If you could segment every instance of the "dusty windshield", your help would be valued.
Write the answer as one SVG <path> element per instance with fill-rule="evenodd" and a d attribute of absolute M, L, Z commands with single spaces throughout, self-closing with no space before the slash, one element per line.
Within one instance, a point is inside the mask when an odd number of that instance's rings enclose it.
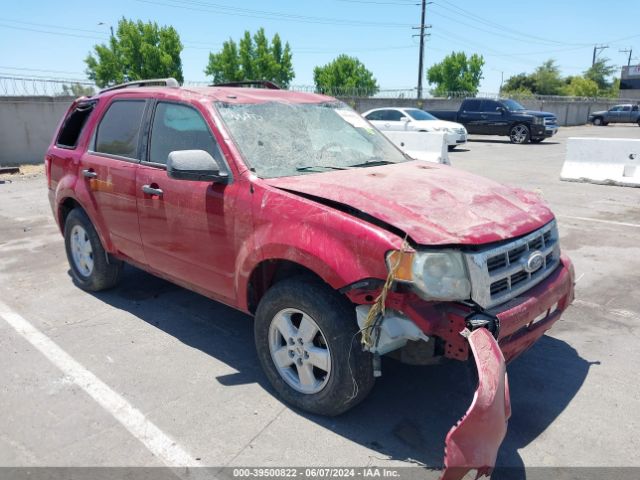
<path fill-rule="evenodd" d="M 271 102 L 256 104 L 233 104 L 216 101 L 216 107 L 248 165 L 262 178 L 272 178 L 370 166 L 408 161 L 406 157 L 360 116 L 341 102 L 313 104 L 295 104 L 279 102 Z"/>

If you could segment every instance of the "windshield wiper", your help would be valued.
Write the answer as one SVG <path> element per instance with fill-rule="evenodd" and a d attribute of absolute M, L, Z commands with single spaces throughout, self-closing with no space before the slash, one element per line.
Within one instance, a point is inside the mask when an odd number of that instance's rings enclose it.
<path fill-rule="evenodd" d="M 381 159 L 372 159 L 362 163 L 351 165 L 349 166 L 352 167 L 367 167 L 384 165 L 396 163 L 394 162 L 393 162 Z"/>
<path fill-rule="evenodd" d="M 339 170 L 345 170 L 349 167 L 334 166 L 328 165 L 298 165 L 300 166 L 296 166 L 296 171 L 303 171 L 316 168 L 328 169 Z"/>

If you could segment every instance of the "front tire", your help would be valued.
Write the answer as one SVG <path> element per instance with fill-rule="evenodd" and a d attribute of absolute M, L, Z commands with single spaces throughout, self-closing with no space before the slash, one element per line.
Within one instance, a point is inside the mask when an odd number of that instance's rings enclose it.
<path fill-rule="evenodd" d="M 511 127 L 509 136 L 511 143 L 518 144 L 524 144 L 529 142 L 530 138 L 530 130 L 528 126 L 524 124 L 518 124 Z"/>
<path fill-rule="evenodd" d="M 268 290 L 258 305 L 254 325 L 255 343 L 259 359 L 267 377 L 281 398 L 288 403 L 305 411 L 321 415 L 334 416 L 343 413 L 363 400 L 373 387 L 374 382 L 371 353 L 362 351 L 354 309 L 349 302 L 326 285 L 311 278 L 301 276 L 281 281 Z"/>
<path fill-rule="evenodd" d="M 601 117 L 597 117 L 593 119 L 593 125 L 596 126 L 603 126 L 604 124 L 604 122 L 602 118 Z"/>
<path fill-rule="evenodd" d="M 84 290 L 94 292 L 111 288 L 118 283 L 122 267 L 122 262 L 107 256 L 95 229 L 85 212 L 77 208 L 72 210 L 66 218 L 64 232 L 66 254 L 70 265 L 70 270 L 75 283 Z"/>

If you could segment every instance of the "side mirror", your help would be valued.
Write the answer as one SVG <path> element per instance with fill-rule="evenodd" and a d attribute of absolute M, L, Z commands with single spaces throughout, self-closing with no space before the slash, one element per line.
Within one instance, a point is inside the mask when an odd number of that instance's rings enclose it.
<path fill-rule="evenodd" d="M 180 180 L 199 181 L 208 181 L 217 183 L 228 184 L 231 178 L 226 166 L 222 162 L 218 162 L 207 152 L 203 150 L 181 150 L 169 152 L 167 162 L 167 175 L 171 178 Z"/>
<path fill-rule="evenodd" d="M 496 111 L 500 113 L 500 114 L 504 114 L 505 112 L 505 111 L 504 107 L 500 106 L 498 106 L 497 108 L 496 106 Z"/>
<path fill-rule="evenodd" d="M 410 118 L 406 116 L 402 116 L 404 117 L 401 117 L 400 121 L 404 123 L 408 123 L 410 122 Z"/>

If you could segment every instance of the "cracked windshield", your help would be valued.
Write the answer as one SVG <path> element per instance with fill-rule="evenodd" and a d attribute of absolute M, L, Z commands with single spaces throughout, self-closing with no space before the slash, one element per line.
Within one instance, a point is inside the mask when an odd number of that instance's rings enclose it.
<path fill-rule="evenodd" d="M 274 102 L 255 104 L 233 104 L 218 102 L 216 106 L 249 167 L 261 178 L 272 178 L 404 162 L 409 160 L 374 128 L 343 103 L 297 104 Z"/>

